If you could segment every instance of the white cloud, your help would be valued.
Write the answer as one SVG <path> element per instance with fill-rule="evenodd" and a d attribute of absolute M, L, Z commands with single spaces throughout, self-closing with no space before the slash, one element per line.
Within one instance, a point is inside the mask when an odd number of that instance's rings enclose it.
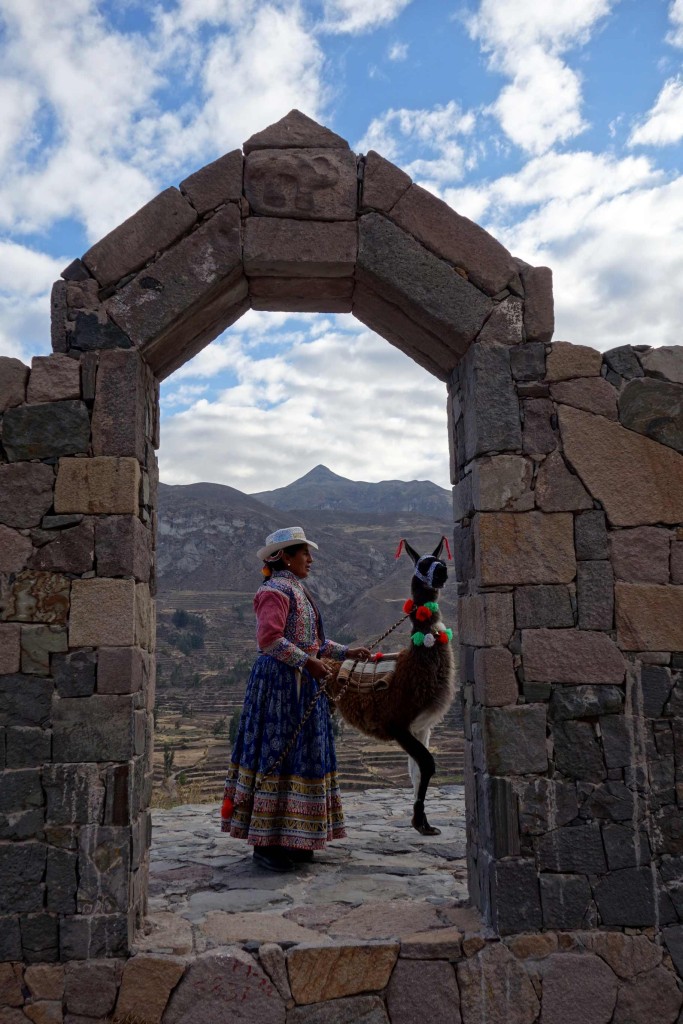
<path fill-rule="evenodd" d="M 387 56 L 389 60 L 396 62 L 400 62 L 407 59 L 409 50 L 409 45 L 406 43 L 398 42 L 394 42 L 389 48 Z"/>
<path fill-rule="evenodd" d="M 664 145 L 679 142 L 683 137 L 683 81 L 679 76 L 668 80 L 664 85 L 654 105 L 644 120 L 631 134 L 629 140 L 629 146 L 644 145 Z"/>
<path fill-rule="evenodd" d="M 674 46 L 683 48 L 683 0 L 673 0 L 669 12 L 669 18 L 672 24 L 672 29 L 667 36 L 667 42 Z"/>
<path fill-rule="evenodd" d="M 11 356 L 20 359 L 28 365 L 33 355 L 44 354 L 50 351 L 50 292 L 52 283 L 58 276 L 66 260 L 57 260 L 12 241 L 0 240 L 0 356 Z"/>
<path fill-rule="evenodd" d="M 358 479 L 429 478 L 448 486 L 445 386 L 376 335 L 345 316 L 345 329 L 319 330 L 320 318 L 309 318 L 310 330 L 296 331 L 295 340 L 276 355 L 257 360 L 237 360 L 232 367 L 237 383 L 225 389 L 215 401 L 201 399 L 179 414 L 164 417 L 160 455 L 161 478 L 167 483 L 187 483 L 208 478 L 250 492 L 283 485 L 324 461 L 336 472 Z M 224 339 L 227 346 L 233 342 L 228 331 Z"/>
<path fill-rule="evenodd" d="M 596 25 L 610 10 L 612 0 L 556 0 L 552 3 L 540 4 L 535 0 L 481 0 L 478 12 L 464 19 L 471 38 L 479 41 L 483 51 L 488 54 L 490 68 L 511 78 L 511 83 L 503 88 L 498 98 L 488 109 L 498 119 L 505 134 L 516 144 L 529 153 L 540 154 L 558 142 L 563 142 L 578 135 L 586 126 L 581 113 L 581 78 L 560 56 L 569 49 L 586 43 Z"/>
<path fill-rule="evenodd" d="M 411 0 L 323 0 L 324 22 L 323 29 L 336 33 L 348 33 L 355 34 L 392 22 L 408 6 Z"/>

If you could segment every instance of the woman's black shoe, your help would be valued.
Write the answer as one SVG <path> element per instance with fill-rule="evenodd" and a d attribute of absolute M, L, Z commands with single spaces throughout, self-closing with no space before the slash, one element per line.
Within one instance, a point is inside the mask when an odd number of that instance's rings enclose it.
<path fill-rule="evenodd" d="M 263 847 L 255 847 L 253 851 L 253 860 L 259 866 L 271 871 L 282 873 L 291 872 L 294 868 L 294 864 L 285 850 L 280 847 L 274 846 L 265 846 Z"/>
<path fill-rule="evenodd" d="M 286 848 L 287 856 L 296 863 L 311 863 L 314 859 L 314 851 L 310 850 L 291 848 Z"/>

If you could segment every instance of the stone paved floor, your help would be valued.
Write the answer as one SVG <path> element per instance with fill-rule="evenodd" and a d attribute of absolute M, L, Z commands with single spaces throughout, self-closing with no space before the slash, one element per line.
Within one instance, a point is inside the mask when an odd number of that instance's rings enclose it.
<path fill-rule="evenodd" d="M 249 845 L 220 833 L 219 805 L 188 805 L 153 813 L 149 915 L 137 942 L 137 949 L 189 953 L 232 942 L 324 942 L 342 938 L 402 938 L 451 927 L 475 931 L 480 925 L 476 914 L 465 907 L 467 896 L 465 852 L 464 787 L 449 785 L 429 790 L 427 805 L 429 821 L 443 831 L 438 837 L 421 837 L 410 825 L 412 794 L 409 789 L 377 789 L 343 796 L 348 837 L 328 845 L 310 865 L 300 865 L 293 874 L 276 875 L 254 865 Z"/>

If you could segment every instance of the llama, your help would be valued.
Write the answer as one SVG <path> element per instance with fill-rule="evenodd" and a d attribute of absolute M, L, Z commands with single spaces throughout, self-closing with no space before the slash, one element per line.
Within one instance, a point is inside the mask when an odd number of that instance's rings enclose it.
<path fill-rule="evenodd" d="M 384 741 L 395 741 L 408 753 L 410 774 L 414 790 L 413 827 L 423 835 L 438 835 L 440 830 L 429 825 L 425 814 L 424 803 L 429 782 L 435 771 L 434 759 L 428 748 L 430 733 L 433 726 L 442 720 L 454 698 L 455 688 L 451 631 L 446 629 L 440 618 L 437 601 L 439 591 L 447 579 L 447 566 L 440 558 L 445 540 L 443 536 L 433 554 L 421 556 L 403 539 L 399 545 L 398 556 L 403 546 L 414 562 L 415 570 L 411 583 L 412 600 L 403 607 L 412 620 L 411 643 L 396 656 L 393 671 L 378 682 L 358 665 L 349 685 L 345 684 L 352 664 L 327 662 L 331 673 L 325 688 L 345 720 L 365 734 Z"/>

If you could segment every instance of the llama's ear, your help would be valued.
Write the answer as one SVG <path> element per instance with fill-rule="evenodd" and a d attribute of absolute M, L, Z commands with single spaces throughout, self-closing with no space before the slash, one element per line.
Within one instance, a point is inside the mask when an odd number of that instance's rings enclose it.
<path fill-rule="evenodd" d="M 446 545 L 447 554 L 449 559 L 451 558 L 450 550 L 446 536 L 442 536 L 441 540 L 435 549 L 433 553 L 433 557 L 440 560 L 442 553 L 444 545 Z"/>
<path fill-rule="evenodd" d="M 416 552 L 408 542 L 404 540 L 404 546 L 406 551 L 413 561 L 415 565 L 421 556 Z"/>

